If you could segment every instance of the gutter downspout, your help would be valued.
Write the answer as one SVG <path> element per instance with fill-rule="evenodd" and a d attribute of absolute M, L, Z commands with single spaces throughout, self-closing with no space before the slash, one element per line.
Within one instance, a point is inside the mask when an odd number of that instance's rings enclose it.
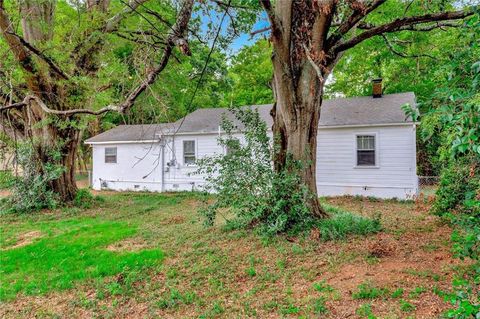
<path fill-rule="evenodd" d="M 161 192 L 164 192 L 165 190 L 165 176 L 164 178 L 165 172 L 165 158 L 164 160 L 165 152 L 166 140 L 164 136 L 159 134 L 158 136 L 159 138 L 159 145 L 161 149 L 161 154 L 160 152 L 161 160 Z"/>
<path fill-rule="evenodd" d="M 166 141 L 164 137 L 162 135 L 160 144 L 161 148 L 161 191 L 162 193 L 165 192 L 165 151 Z"/>

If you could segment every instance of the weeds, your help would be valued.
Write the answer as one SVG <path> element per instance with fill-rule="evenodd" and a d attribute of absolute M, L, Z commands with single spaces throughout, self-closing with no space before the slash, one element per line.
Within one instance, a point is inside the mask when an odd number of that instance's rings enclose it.
<path fill-rule="evenodd" d="M 400 310 L 404 312 L 410 312 L 416 309 L 416 307 L 412 304 L 402 299 L 401 301 L 400 299 Z"/>
<path fill-rule="evenodd" d="M 367 282 L 359 285 L 356 291 L 352 293 L 352 298 L 355 299 L 375 299 L 381 297 L 382 297 L 388 294 L 388 289 L 378 288 L 374 286 L 371 283 Z"/>

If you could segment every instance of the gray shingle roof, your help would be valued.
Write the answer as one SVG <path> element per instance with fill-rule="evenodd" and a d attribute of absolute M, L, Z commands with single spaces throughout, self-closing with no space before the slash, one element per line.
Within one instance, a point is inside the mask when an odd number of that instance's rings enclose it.
<path fill-rule="evenodd" d="M 413 106 L 416 104 L 414 92 L 389 94 L 379 98 L 373 98 L 369 96 L 349 98 L 340 98 L 325 100 L 322 105 L 319 126 L 323 127 L 336 126 L 392 124 L 410 122 L 411 118 L 407 119 L 401 107 L 407 103 Z M 196 110 L 185 117 L 174 123 L 143 125 L 121 125 L 87 140 L 86 143 L 151 140 L 160 134 L 187 133 L 201 133 L 216 132 L 224 115 L 239 125 L 229 110 L 222 108 L 207 108 Z M 266 121 L 267 125 L 271 127 L 273 121 L 270 115 L 271 104 L 265 105 L 255 105 L 251 106 L 259 111 L 261 117 Z"/>
<path fill-rule="evenodd" d="M 167 134 L 173 131 L 173 125 L 169 123 L 163 124 L 156 124 L 134 125 L 120 125 L 107 131 L 90 138 L 85 141 L 86 143 L 111 142 L 118 142 L 145 141 L 152 140 L 158 138 L 158 135 Z"/>

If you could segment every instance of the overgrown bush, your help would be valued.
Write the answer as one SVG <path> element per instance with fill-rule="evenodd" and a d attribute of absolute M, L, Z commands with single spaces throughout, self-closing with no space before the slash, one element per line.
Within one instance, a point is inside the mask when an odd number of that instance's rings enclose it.
<path fill-rule="evenodd" d="M 224 132 L 218 139 L 220 145 L 224 147 L 226 154 L 218 154 L 200 160 L 198 174 L 206 174 L 206 183 L 205 190 L 216 194 L 213 204 L 207 204 L 202 210 L 207 225 L 212 225 L 218 214 L 225 218 L 229 229 L 240 228 L 256 228 L 261 234 L 269 236 L 281 233 L 289 233 L 294 234 L 307 231 L 314 227 L 318 229 L 322 238 L 326 240 L 344 238 L 346 234 L 351 233 L 365 234 L 379 229 L 378 221 L 374 221 L 344 212 L 334 212 L 331 219 L 320 220 L 311 214 L 306 204 L 309 196 L 315 196 L 301 183 L 299 172 L 303 165 L 287 157 L 287 169 L 277 172 L 273 169 L 272 160 L 275 151 L 267 132 L 266 124 L 260 117 L 257 111 L 246 108 L 230 110 L 240 124 L 236 125 L 231 120 L 224 118 L 222 122 L 222 128 Z"/>
<path fill-rule="evenodd" d="M 479 164 L 471 155 L 460 159 L 452 159 L 448 166 L 443 169 L 440 179 L 439 187 L 436 193 L 436 199 L 432 207 L 432 212 L 437 215 L 444 216 L 451 212 L 456 212 L 464 214 L 470 214 L 478 209 L 478 203 L 477 194 L 480 189 Z"/>
<path fill-rule="evenodd" d="M 440 145 L 437 152 L 439 165 L 441 165 L 441 175 L 440 182 L 431 211 L 449 221 L 454 228 L 451 238 L 456 257 L 473 261 L 464 273 L 460 274 L 453 282 L 453 292 L 443 292 L 444 298 L 450 302 L 456 307 L 448 311 L 447 316 L 451 318 L 479 318 L 480 314 L 480 89 L 480 61 L 476 61 L 470 69 L 463 64 L 458 64 L 453 58 L 450 73 L 449 86 L 438 89 L 432 100 L 433 110 L 427 117 L 429 125 L 425 127 L 423 135 L 427 137 L 437 135 L 437 141 Z"/>
<path fill-rule="evenodd" d="M 1 211 L 6 212 L 16 212 L 23 213 L 46 208 L 52 208 L 56 207 L 58 203 L 58 199 L 55 193 L 48 189 L 48 183 L 53 180 L 58 178 L 62 174 L 63 167 L 57 165 L 49 164 L 40 167 L 39 161 L 36 160 L 34 151 L 30 143 L 24 143 L 18 146 L 16 159 L 18 164 L 22 170 L 21 174 L 15 179 L 11 186 L 11 194 L 1 205 Z M 58 156 L 52 150 L 51 155 L 53 157 Z"/>
<path fill-rule="evenodd" d="M 96 199 L 88 189 L 79 189 L 76 194 L 73 202 L 74 206 L 82 208 L 87 209 L 92 207 Z"/>
<path fill-rule="evenodd" d="M 295 232 L 301 229 L 310 228 L 315 219 L 306 206 L 305 201 L 308 196 L 312 196 L 305 187 L 301 185 L 297 172 L 301 168 L 299 164 L 290 159 L 287 171 L 275 172 L 272 165 L 273 150 L 267 132 L 266 124 L 260 117 L 258 111 L 246 108 L 230 110 L 241 124 L 235 125 L 231 120 L 224 117 L 221 126 L 224 132 L 218 140 L 219 144 L 224 147 L 226 154 L 218 154 L 200 160 L 197 173 L 206 175 L 206 183 L 205 190 L 216 194 L 214 203 L 206 206 L 202 211 L 207 225 L 213 224 L 217 214 L 221 214 L 227 221 L 227 227 L 234 228 L 257 227 L 263 234 L 270 235 L 291 231 Z"/>

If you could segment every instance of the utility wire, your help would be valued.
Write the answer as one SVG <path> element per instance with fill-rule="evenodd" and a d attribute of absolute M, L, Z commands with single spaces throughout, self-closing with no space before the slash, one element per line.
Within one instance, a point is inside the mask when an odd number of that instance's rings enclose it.
<path fill-rule="evenodd" d="M 230 8 L 231 0 L 229 0 L 225 7 L 225 11 L 222 17 L 214 39 L 206 60 L 206 61 L 202 70 L 199 80 L 197 81 L 195 89 L 186 108 L 187 112 L 187 116 L 188 114 L 189 110 L 190 111 L 197 93 L 207 69 L 208 64 L 215 48 L 216 43 L 218 39 L 226 16 L 227 16 L 229 8 Z M 186 116 L 184 117 L 183 117 L 179 125 L 176 129 L 173 135 L 174 136 L 176 135 L 182 126 L 186 117 Z"/>

